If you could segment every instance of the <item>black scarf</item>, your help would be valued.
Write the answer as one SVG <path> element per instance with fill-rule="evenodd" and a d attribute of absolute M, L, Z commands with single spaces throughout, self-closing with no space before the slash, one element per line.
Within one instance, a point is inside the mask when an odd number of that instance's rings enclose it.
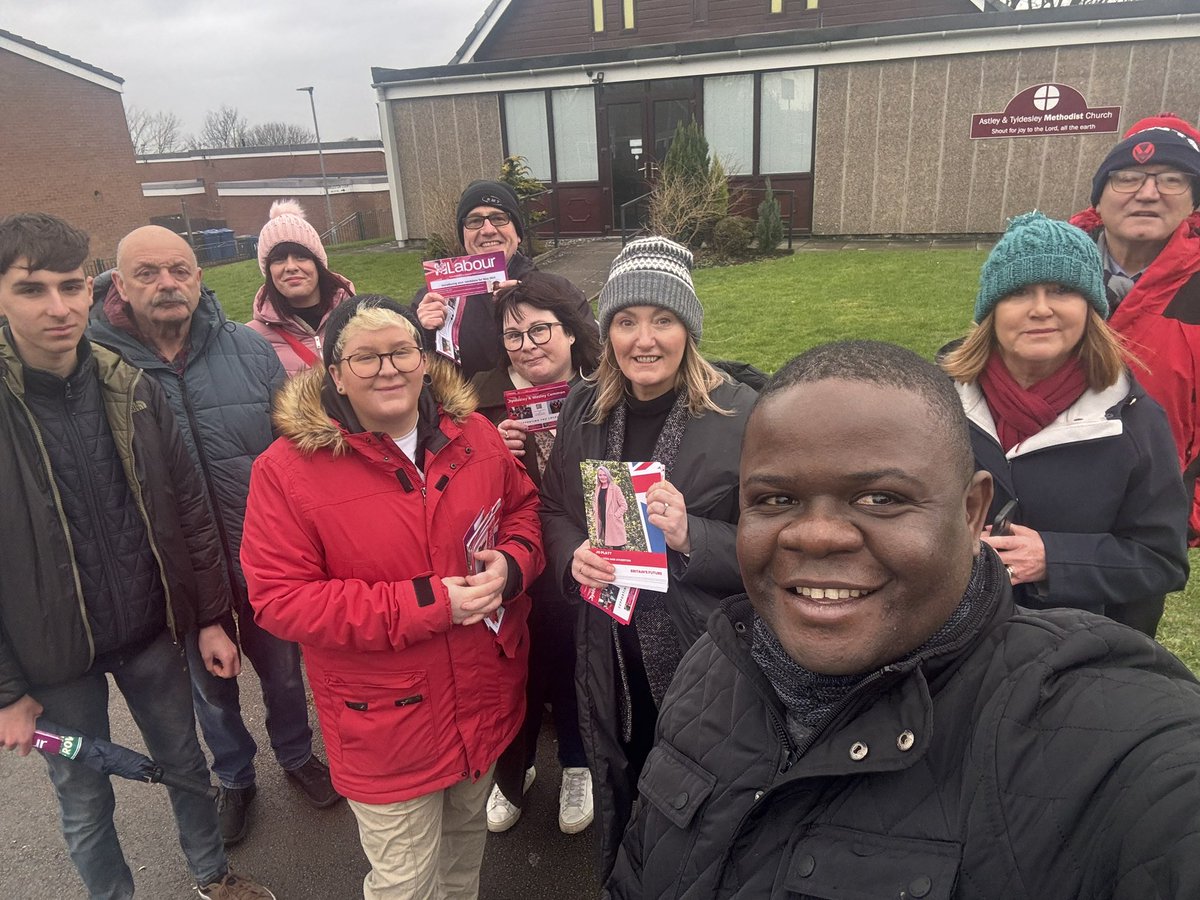
<path fill-rule="evenodd" d="M 764 621 L 756 615 L 753 620 L 751 656 L 771 684 L 786 710 L 786 728 L 793 742 L 799 746 L 815 731 L 823 727 L 843 699 L 859 684 L 874 673 L 841 676 L 820 674 L 804 668 L 791 658 Z M 975 617 L 970 614 L 994 595 L 1001 576 L 999 557 L 985 549 L 976 557 L 969 582 L 961 600 L 944 624 L 919 647 L 891 665 L 913 658 L 935 655 L 964 636 L 973 626 Z"/>
<path fill-rule="evenodd" d="M 643 590 L 639 592 L 634 612 L 638 639 L 642 652 L 646 676 L 656 705 L 660 705 L 682 655 L 676 630 L 666 607 L 664 593 Z M 664 465 L 665 479 L 670 480 L 689 417 L 687 388 L 681 388 L 655 443 L 652 459 Z M 623 740 L 629 742 L 632 737 L 632 707 L 628 671 L 618 632 L 619 623 L 612 621 L 612 633 L 620 679 L 618 699 Z M 607 458 L 614 460 L 621 458 L 626 436 L 627 405 L 623 403 L 616 405 L 609 418 L 606 450 Z"/>

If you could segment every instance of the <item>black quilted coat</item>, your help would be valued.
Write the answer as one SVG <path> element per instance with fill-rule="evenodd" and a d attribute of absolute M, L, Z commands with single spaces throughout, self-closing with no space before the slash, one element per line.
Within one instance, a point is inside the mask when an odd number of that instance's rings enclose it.
<path fill-rule="evenodd" d="M 1086 900 L 1200 897 L 1200 686 L 1182 664 L 1152 640 L 1104 618 L 1071 609 L 1031 613 L 1013 606 L 1007 580 L 996 576 L 997 596 L 973 618 L 972 633 L 941 656 L 918 658 L 885 668 L 861 684 L 798 760 L 787 766 L 783 707 L 749 654 L 752 611 L 745 596 L 727 601 L 679 668 L 660 715 L 658 738 L 639 783 L 641 803 L 608 886 L 612 898 L 923 898 L 927 900 Z"/>
<path fill-rule="evenodd" d="M 63 683 L 89 670 L 95 653 L 91 624 L 84 614 L 83 595 L 63 503 L 55 485 L 43 433 L 24 401 L 23 367 L 0 330 L 0 648 L 0 708 L 10 705 L 39 686 Z M 154 550 L 166 602 L 166 621 L 177 639 L 198 624 L 217 619 L 229 608 L 231 593 L 223 568 L 220 545 L 198 474 L 191 463 L 164 394 L 155 383 L 106 348 L 92 344 L 103 403 L 122 466 Z"/>

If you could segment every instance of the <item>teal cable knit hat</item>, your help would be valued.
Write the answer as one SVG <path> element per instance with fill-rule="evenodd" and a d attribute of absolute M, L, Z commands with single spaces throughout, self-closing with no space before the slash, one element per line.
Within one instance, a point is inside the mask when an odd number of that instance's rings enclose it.
<path fill-rule="evenodd" d="M 981 271 L 980 286 L 974 309 L 974 322 L 979 323 L 1003 299 L 1024 286 L 1042 283 L 1060 284 L 1080 293 L 1102 317 L 1107 319 L 1109 311 L 1102 275 L 1102 262 L 1096 245 L 1084 231 L 1063 221 L 1053 220 L 1034 210 L 1012 218 L 1005 233 L 992 250 Z"/>

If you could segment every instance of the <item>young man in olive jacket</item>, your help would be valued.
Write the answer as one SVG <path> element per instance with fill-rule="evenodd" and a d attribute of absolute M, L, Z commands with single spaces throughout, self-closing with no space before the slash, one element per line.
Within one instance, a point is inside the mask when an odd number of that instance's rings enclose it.
<path fill-rule="evenodd" d="M 39 715 L 74 733 L 108 738 L 108 674 L 123 694 L 153 758 L 168 771 L 207 782 L 206 763 L 196 738 L 186 660 L 180 645 L 192 631 L 206 667 L 217 676 L 235 678 L 240 662 L 237 650 L 218 623 L 230 606 L 229 586 L 222 580 L 218 537 L 199 483 L 161 389 L 115 354 L 83 339 L 92 287 L 81 266 L 89 250 L 87 236 L 57 218 L 26 213 L 0 220 L 0 520 L 0 745 L 28 755 Z M 46 757 L 59 802 L 66 845 L 91 898 L 131 898 L 135 886 L 113 823 L 114 796 L 108 777 L 62 757 Z M 202 898 L 273 898 L 266 889 L 231 874 L 220 837 L 215 804 L 208 798 L 169 788 L 181 844 Z"/>
<path fill-rule="evenodd" d="M 741 459 L 738 559 L 748 594 L 728 599 L 680 665 L 660 711 L 656 742 L 640 779 L 640 811 L 627 832 L 608 890 L 613 898 L 972 898 L 1192 898 L 1200 896 L 1200 686 L 1182 663 L 1143 634 L 1096 615 L 1072 609 L 1030 611 L 1017 608 L 1000 558 L 979 540 L 993 490 L 988 472 L 975 472 L 964 414 L 951 380 L 913 353 L 887 344 L 858 341 L 815 348 L 785 366 L 764 389 L 747 425 Z"/>

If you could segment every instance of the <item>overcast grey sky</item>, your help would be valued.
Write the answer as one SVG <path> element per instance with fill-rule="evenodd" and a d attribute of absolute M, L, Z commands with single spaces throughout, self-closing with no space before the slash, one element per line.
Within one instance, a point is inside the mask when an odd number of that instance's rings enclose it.
<path fill-rule="evenodd" d="M 323 141 L 377 138 L 379 130 L 370 67 L 409 68 L 447 63 L 487 5 L 488 0 L 216 0 L 14 0 L 0 3 L 1 28 L 123 77 L 125 106 L 176 112 L 187 131 L 198 131 L 206 111 L 224 104 L 236 107 L 252 123 L 279 120 L 312 127 L 308 97 L 294 88 L 313 84 Z"/>

